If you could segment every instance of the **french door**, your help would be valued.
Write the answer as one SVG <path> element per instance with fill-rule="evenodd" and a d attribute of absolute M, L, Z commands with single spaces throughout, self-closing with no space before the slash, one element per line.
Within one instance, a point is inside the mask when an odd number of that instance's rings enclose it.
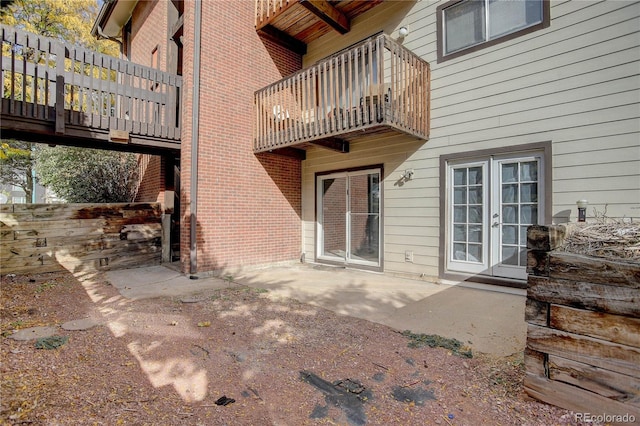
<path fill-rule="evenodd" d="M 381 209 L 380 196 L 380 187 L 381 169 L 370 169 L 321 175 L 317 176 L 317 259 L 326 261 L 357 265 L 379 267 L 381 263 L 380 241 L 381 229 L 380 213 Z"/>
<path fill-rule="evenodd" d="M 474 161 L 449 163 L 447 173 L 447 270 L 508 278 L 526 279 L 526 234 L 528 225 L 543 223 L 544 201 L 542 175 L 542 155 L 533 154 L 525 156 L 498 156 L 480 159 Z"/>

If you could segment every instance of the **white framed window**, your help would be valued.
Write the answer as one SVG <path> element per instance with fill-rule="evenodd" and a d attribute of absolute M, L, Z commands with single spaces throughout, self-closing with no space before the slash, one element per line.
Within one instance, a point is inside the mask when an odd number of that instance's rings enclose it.
<path fill-rule="evenodd" d="M 437 8 L 438 34 L 438 61 L 444 60 L 507 40 L 538 29 L 547 27 L 549 23 L 549 7 L 548 0 L 453 0 Z"/>

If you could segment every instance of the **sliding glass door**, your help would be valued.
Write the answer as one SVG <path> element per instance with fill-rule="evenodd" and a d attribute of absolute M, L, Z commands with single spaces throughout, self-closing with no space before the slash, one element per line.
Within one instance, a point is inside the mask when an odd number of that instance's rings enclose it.
<path fill-rule="evenodd" d="M 317 260 L 323 260 L 363 266 L 380 266 L 381 262 L 380 243 L 380 169 L 371 169 L 321 175 L 317 177 L 317 219 L 318 223 L 317 246 Z"/>

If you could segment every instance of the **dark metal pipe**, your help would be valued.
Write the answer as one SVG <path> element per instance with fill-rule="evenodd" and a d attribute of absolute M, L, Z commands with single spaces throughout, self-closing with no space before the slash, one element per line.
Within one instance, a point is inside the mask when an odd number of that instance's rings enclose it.
<path fill-rule="evenodd" d="M 202 0 L 195 0 L 194 30 L 194 50 L 193 77 L 192 121 L 191 148 L 190 189 L 190 274 L 197 274 L 197 193 L 198 159 L 199 123 L 200 91 L 200 75 L 201 41 L 202 9 Z M 190 278 L 197 278 L 195 275 Z"/>

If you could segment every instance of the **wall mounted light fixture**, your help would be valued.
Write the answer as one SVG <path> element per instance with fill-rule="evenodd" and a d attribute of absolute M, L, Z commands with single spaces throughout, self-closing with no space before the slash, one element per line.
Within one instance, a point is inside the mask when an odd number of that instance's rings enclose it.
<path fill-rule="evenodd" d="M 582 199 L 576 202 L 578 209 L 578 222 L 585 222 L 586 220 L 586 210 L 588 205 L 588 201 L 584 199 Z"/>
<path fill-rule="evenodd" d="M 413 169 L 407 169 L 401 173 L 398 179 L 394 184 L 394 186 L 402 186 L 406 183 L 413 179 L 414 171 Z"/>
<path fill-rule="evenodd" d="M 402 26 L 401 28 L 400 26 L 398 33 L 401 38 L 402 38 L 406 37 L 409 33 L 409 31 L 407 27 L 406 26 Z"/>
<path fill-rule="evenodd" d="M 405 181 L 408 181 L 412 179 L 414 172 L 414 170 L 412 169 L 407 169 L 409 170 L 405 170 L 403 174 L 401 175 L 401 179 Z"/>

